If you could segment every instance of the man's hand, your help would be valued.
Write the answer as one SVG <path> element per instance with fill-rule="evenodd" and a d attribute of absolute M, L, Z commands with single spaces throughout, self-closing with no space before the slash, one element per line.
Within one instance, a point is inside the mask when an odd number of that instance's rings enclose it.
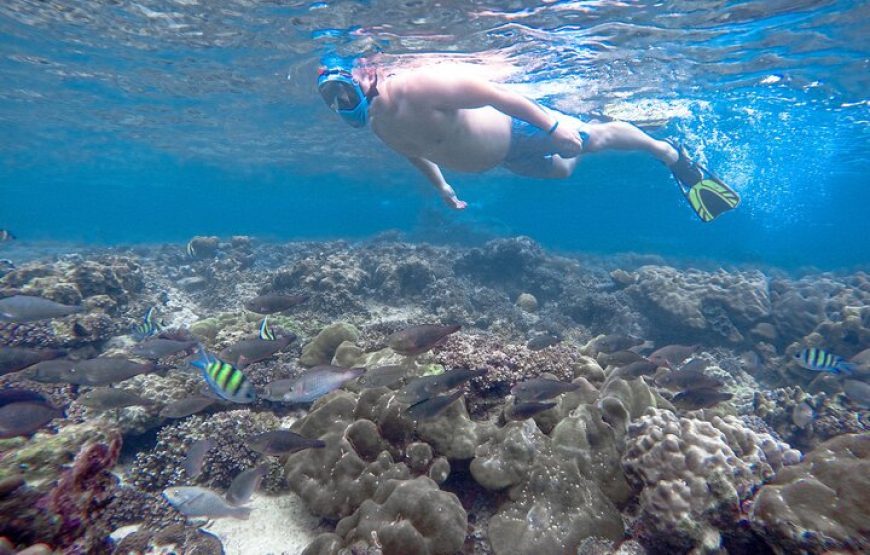
<path fill-rule="evenodd" d="M 572 158 L 581 154 L 583 150 L 583 141 L 580 136 L 580 127 L 574 122 L 563 118 L 556 129 L 552 134 L 552 140 L 556 149 L 556 153 L 563 158 Z"/>

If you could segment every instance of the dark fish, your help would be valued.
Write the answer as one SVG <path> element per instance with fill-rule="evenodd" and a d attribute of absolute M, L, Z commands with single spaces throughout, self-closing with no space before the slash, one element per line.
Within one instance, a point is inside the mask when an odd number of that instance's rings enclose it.
<path fill-rule="evenodd" d="M 196 341 L 181 341 L 159 338 L 150 338 L 136 345 L 131 351 L 134 356 L 152 359 L 158 359 L 169 356 L 191 349 L 198 344 Z"/>
<path fill-rule="evenodd" d="M 209 439 L 200 439 L 192 443 L 188 450 L 182 466 L 186 473 L 191 478 L 195 478 L 201 473 L 204 460 L 209 450 L 215 445 L 213 441 Z"/>
<path fill-rule="evenodd" d="M 701 371 L 684 369 L 677 371 L 673 371 L 668 374 L 657 379 L 656 384 L 663 387 L 674 390 L 699 389 L 716 389 L 722 387 L 723 383 L 718 379 L 708 376 Z"/>
<path fill-rule="evenodd" d="M 5 229 L 0 229 L 0 242 L 5 242 L 17 239 L 12 233 Z"/>
<path fill-rule="evenodd" d="M 115 409 L 132 406 L 149 406 L 155 404 L 152 400 L 143 398 L 129 391 L 123 389 L 107 388 L 96 388 L 79 397 L 77 401 L 86 407 L 103 410 Z"/>
<path fill-rule="evenodd" d="M 610 334 L 597 338 L 594 342 L 595 349 L 600 352 L 611 353 L 618 351 L 622 351 L 643 344 L 644 340 L 636 337 L 620 334 Z"/>
<path fill-rule="evenodd" d="M 46 383 L 58 383 L 63 382 L 65 377 L 67 376 L 78 361 L 66 359 L 56 359 L 37 363 L 25 369 L 24 374 L 27 378 L 36 381 Z"/>
<path fill-rule="evenodd" d="M 394 351 L 405 356 L 414 356 L 424 353 L 440 343 L 449 335 L 459 330 L 462 326 L 456 325 L 423 324 L 410 327 L 396 332 L 389 336 L 387 340 L 388 346 Z"/>
<path fill-rule="evenodd" d="M 791 416 L 792 418 L 792 422 L 799 428 L 804 429 L 812 423 L 815 417 L 815 413 L 810 405 L 804 401 L 794 406 Z"/>
<path fill-rule="evenodd" d="M 474 370 L 458 369 L 438 375 L 421 377 L 412 379 L 401 389 L 397 392 L 396 397 L 399 401 L 410 404 L 415 404 L 450 390 L 474 378 L 482 376 L 487 373 L 485 369 Z"/>
<path fill-rule="evenodd" d="M 342 386 L 345 382 L 355 379 L 365 372 L 365 368 L 353 368 L 349 369 L 331 366 L 315 366 L 301 375 L 290 383 L 282 384 L 282 387 L 288 387 L 287 391 L 278 398 L 270 396 L 268 400 L 290 403 L 304 403 L 311 402 Z M 278 391 L 278 385 L 274 381 L 269 389 L 273 391 Z"/>
<path fill-rule="evenodd" d="M 862 381 L 850 379 L 846 379 L 843 383 L 843 389 L 846 396 L 850 401 L 857 405 L 866 409 L 866 408 L 870 407 L 870 385 Z"/>
<path fill-rule="evenodd" d="M 229 487 L 226 493 L 226 500 L 231 504 L 235 506 L 241 505 L 248 502 L 250 498 L 268 472 L 268 465 L 262 464 L 258 466 L 244 471 L 235 477 Z"/>
<path fill-rule="evenodd" d="M 252 385 L 245 375 L 233 365 L 214 356 L 201 349 L 199 359 L 191 361 L 192 365 L 200 369 L 203 377 L 210 389 L 222 399 L 241 404 L 250 403 L 256 401 L 256 393 Z"/>
<path fill-rule="evenodd" d="M 171 418 L 175 419 L 182 418 L 195 414 L 201 411 L 215 403 L 217 399 L 199 396 L 194 396 L 181 399 L 168 404 L 160 411 L 159 416 L 166 418 Z"/>
<path fill-rule="evenodd" d="M 656 363 L 655 363 L 645 359 L 639 361 L 633 362 L 623 367 L 618 368 L 615 372 L 614 376 L 626 379 L 633 379 L 641 376 L 654 374 L 658 366 Z"/>
<path fill-rule="evenodd" d="M 253 339 L 242 340 L 222 350 L 218 356 L 222 359 L 236 365 L 241 368 L 268 358 L 287 347 L 290 343 L 296 339 L 295 335 L 291 334 L 272 340 L 264 340 L 259 338 Z"/>
<path fill-rule="evenodd" d="M 128 359 L 107 357 L 78 361 L 67 371 L 61 373 L 59 381 L 76 385 L 99 386 L 107 385 L 125 380 L 140 374 L 151 372 L 154 368 L 153 363 L 139 363 Z"/>
<path fill-rule="evenodd" d="M 561 394 L 579 389 L 580 385 L 546 378 L 535 378 L 518 383 L 511 388 L 511 392 L 518 401 L 541 401 L 553 398 Z"/>
<path fill-rule="evenodd" d="M 401 365 L 389 365 L 368 370 L 365 374 L 360 377 L 358 383 L 365 388 L 383 387 L 387 387 L 400 381 L 408 372 L 407 368 Z"/>
<path fill-rule="evenodd" d="M 47 398 L 42 394 L 31 390 L 10 388 L 0 390 L 0 407 L 17 402 L 27 402 L 48 403 Z"/>
<path fill-rule="evenodd" d="M 157 334 L 165 328 L 165 323 L 161 320 L 155 319 L 155 308 L 151 307 L 146 313 L 142 322 L 133 326 L 131 330 L 131 335 L 138 341 L 151 337 Z"/>
<path fill-rule="evenodd" d="M 623 350 L 612 353 L 600 353 L 597 359 L 599 363 L 605 366 L 626 366 L 632 363 L 646 360 L 644 357 L 632 351 Z"/>
<path fill-rule="evenodd" d="M 541 335 L 538 335 L 529 340 L 526 346 L 529 350 L 538 351 L 556 344 L 560 342 L 560 338 L 550 334 L 545 334 Z"/>
<path fill-rule="evenodd" d="M 851 357 L 849 361 L 857 365 L 862 366 L 870 366 L 870 348 L 868 348 Z"/>
<path fill-rule="evenodd" d="M 51 360 L 64 355 L 65 351 L 54 349 L 44 349 L 40 350 L 17 347 L 0 347 L 0 376 L 29 367 L 41 361 Z"/>
<path fill-rule="evenodd" d="M 438 396 L 426 399 L 410 406 L 405 411 L 408 416 L 415 420 L 421 420 L 434 418 L 443 413 L 446 409 L 463 395 L 463 390 L 458 390 L 449 395 Z"/>
<path fill-rule="evenodd" d="M 510 405 L 505 411 L 505 416 L 511 420 L 525 420 L 556 406 L 557 402 L 545 402 L 543 403 L 531 401 L 532 402 L 523 402 Z"/>
<path fill-rule="evenodd" d="M 828 372 L 834 374 L 840 374 L 851 375 L 857 365 L 853 363 L 848 362 L 842 357 L 818 348 L 803 349 L 800 353 L 795 354 L 794 357 L 800 366 L 807 369 L 819 372 Z"/>
<path fill-rule="evenodd" d="M 24 323 L 63 317 L 71 314 L 83 312 L 84 308 L 80 306 L 69 306 L 36 296 L 16 295 L 0 300 L 0 322 Z"/>
<path fill-rule="evenodd" d="M 284 311 L 296 306 L 304 302 L 308 299 L 308 295 L 302 294 L 289 294 L 270 293 L 258 296 L 244 303 L 245 309 L 261 314 L 271 314 Z"/>
<path fill-rule="evenodd" d="M 210 518 L 231 517 L 241 519 L 247 519 L 252 509 L 243 507 L 235 507 L 231 505 L 215 492 L 206 488 L 195 486 L 175 487 L 166 488 L 163 492 L 163 497 L 177 510 L 186 516 L 194 518 L 199 517 Z"/>
<path fill-rule="evenodd" d="M 694 389 L 682 392 L 676 395 L 673 399 L 673 404 L 677 407 L 684 410 L 695 410 L 712 407 L 722 401 L 728 400 L 732 398 L 732 393 L 722 392 L 716 389 L 705 388 L 703 389 Z"/>
<path fill-rule="evenodd" d="M 668 345 L 655 351 L 646 358 L 659 366 L 672 368 L 678 365 L 684 360 L 696 352 L 700 346 L 698 345 L 689 346 L 681 345 Z"/>
<path fill-rule="evenodd" d="M 30 436 L 52 420 L 63 416 L 63 411 L 43 401 L 30 400 L 13 402 L 0 406 L 0 439 L 6 439 L 19 436 Z"/>
<path fill-rule="evenodd" d="M 291 431 L 290 430 L 275 430 L 255 435 L 248 438 L 245 443 L 250 449 L 265 455 L 274 456 L 281 456 L 297 452 L 305 449 L 314 448 L 321 448 L 325 447 L 325 443 L 321 440 L 317 439 L 307 439 Z"/>

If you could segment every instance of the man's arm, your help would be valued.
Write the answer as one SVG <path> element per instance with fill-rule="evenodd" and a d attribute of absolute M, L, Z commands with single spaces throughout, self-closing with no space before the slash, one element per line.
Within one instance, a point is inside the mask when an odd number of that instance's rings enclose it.
<path fill-rule="evenodd" d="M 467 205 L 467 203 L 458 199 L 452 187 L 447 183 L 442 174 L 438 165 L 426 159 L 419 157 L 408 157 L 408 160 L 423 173 L 426 178 L 435 186 L 443 200 L 450 206 L 456 209 L 464 209 Z"/>

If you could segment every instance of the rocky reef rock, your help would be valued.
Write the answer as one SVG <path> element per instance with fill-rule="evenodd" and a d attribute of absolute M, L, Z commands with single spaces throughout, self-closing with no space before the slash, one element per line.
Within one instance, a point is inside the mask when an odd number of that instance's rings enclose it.
<path fill-rule="evenodd" d="M 404 555 L 408 554 L 431 555 L 451 555 L 461 549 L 465 539 L 467 524 L 467 515 L 455 494 L 441 491 L 435 482 L 422 476 L 411 480 L 388 480 L 380 485 L 372 498 L 365 501 L 354 514 L 341 520 L 337 525 L 336 534 L 344 539 L 344 543 L 360 550 L 360 545 L 380 548 L 382 555 Z"/>
<path fill-rule="evenodd" d="M 550 439 L 541 433 L 532 420 L 512 422 L 497 431 L 494 437 L 477 449 L 477 455 L 470 467 L 473 478 L 486 489 L 494 491 L 507 490 L 508 499 L 490 520 L 488 534 L 494 552 L 498 555 L 518 555 L 532 553 L 567 553 L 575 551 L 582 540 L 594 536 L 617 539 L 623 536 L 623 521 L 617 509 L 598 488 L 594 482 L 581 475 L 576 464 L 569 459 L 554 452 Z"/>
<path fill-rule="evenodd" d="M 746 339 L 741 330 L 747 329 L 771 313 L 771 304 L 767 278 L 760 272 L 726 272 L 721 270 L 714 273 L 692 270 L 682 271 L 666 266 L 644 266 L 633 272 L 626 272 L 621 281 L 628 283 L 625 290 L 651 319 L 656 322 L 654 339 L 675 342 L 688 337 L 726 343 L 741 343 Z"/>
<path fill-rule="evenodd" d="M 803 462 L 780 470 L 772 481 L 760 489 L 753 502 L 750 517 L 753 527 L 777 553 L 807 553 L 818 554 L 835 551 L 870 553 L 870 445 L 870 433 L 842 435 L 823 443 L 807 455 Z"/>
<path fill-rule="evenodd" d="M 353 325 L 346 323 L 335 323 L 326 327 L 318 333 L 316 337 L 303 347 L 300 362 L 303 366 L 307 366 L 326 365 L 331 363 L 335 355 L 338 348 L 342 343 L 347 341 L 352 343 L 357 341 L 359 337 L 359 332 Z"/>
<path fill-rule="evenodd" d="M 693 549 L 714 550 L 721 548 L 722 538 L 719 530 L 731 531 L 735 529 L 740 515 L 741 502 L 749 498 L 755 489 L 786 464 L 794 464 L 800 460 L 800 453 L 769 435 L 755 432 L 746 427 L 736 417 L 714 418 L 710 421 L 678 417 L 670 411 L 650 409 L 647 414 L 630 425 L 627 448 L 622 461 L 629 482 L 640 489 L 638 521 L 634 525 L 637 537 L 649 548 L 657 552 L 687 552 Z"/>

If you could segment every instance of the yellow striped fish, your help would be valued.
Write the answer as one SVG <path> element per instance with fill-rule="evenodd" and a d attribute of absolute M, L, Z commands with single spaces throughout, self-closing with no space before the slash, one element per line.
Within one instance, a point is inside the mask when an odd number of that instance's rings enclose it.
<path fill-rule="evenodd" d="M 274 341 L 276 338 L 274 333 L 268 325 L 268 317 L 264 317 L 260 325 L 259 330 L 259 339 L 266 341 Z"/>
<path fill-rule="evenodd" d="M 143 318 L 143 322 L 134 326 L 133 326 L 131 334 L 136 340 L 140 341 L 144 339 L 155 335 L 159 333 L 164 329 L 165 325 L 162 320 L 156 320 L 154 317 L 155 308 L 151 307 Z"/>
<path fill-rule="evenodd" d="M 203 377 L 212 391 L 221 398 L 231 402 L 243 404 L 254 402 L 257 398 L 254 388 L 244 374 L 233 365 L 220 359 L 200 348 L 200 359 L 190 361 L 192 365 L 200 369 Z"/>
<path fill-rule="evenodd" d="M 851 375 L 855 365 L 846 361 L 844 358 L 819 348 L 808 348 L 794 355 L 798 363 L 803 367 L 807 369 L 819 372 L 829 372 L 835 374 L 842 374 Z"/>

